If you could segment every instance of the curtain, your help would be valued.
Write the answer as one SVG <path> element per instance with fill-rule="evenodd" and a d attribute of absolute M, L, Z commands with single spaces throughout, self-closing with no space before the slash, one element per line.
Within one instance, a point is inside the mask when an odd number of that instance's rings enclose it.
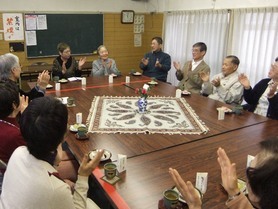
<path fill-rule="evenodd" d="M 241 62 L 239 69 L 239 71 L 246 74 L 250 80 L 252 86 L 262 79 L 267 77 L 270 66 L 278 55 L 278 8 L 257 8 L 255 9 L 236 9 L 232 11 L 231 16 L 231 20 L 228 51 L 232 54 L 238 56 Z"/>
<path fill-rule="evenodd" d="M 168 12 L 164 14 L 164 51 L 169 54 L 170 54 L 172 61 L 180 62 L 183 67 L 185 62 L 192 59 L 192 45 L 197 42 L 202 42 L 206 43 L 208 49 L 204 59 L 211 69 L 211 75 L 215 75 L 221 71 L 222 62 L 224 57 L 226 56 L 229 25 L 229 15 L 228 10 L 202 10 L 198 11 L 184 11 Z M 178 84 L 175 74 L 176 70 L 172 64 L 171 70 L 169 72 L 167 81 L 174 85 Z"/>

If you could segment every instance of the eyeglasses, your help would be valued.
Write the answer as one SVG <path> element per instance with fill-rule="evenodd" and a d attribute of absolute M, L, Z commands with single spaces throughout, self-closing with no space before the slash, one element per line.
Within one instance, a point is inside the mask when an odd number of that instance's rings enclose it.
<path fill-rule="evenodd" d="M 62 52 L 66 54 L 71 53 L 71 50 L 66 50 Z"/>

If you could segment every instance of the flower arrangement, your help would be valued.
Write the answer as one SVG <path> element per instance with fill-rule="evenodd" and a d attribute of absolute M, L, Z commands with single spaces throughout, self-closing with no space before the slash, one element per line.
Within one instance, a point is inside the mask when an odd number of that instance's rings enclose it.
<path fill-rule="evenodd" d="M 146 84 L 144 84 L 143 88 L 137 88 L 135 89 L 135 93 L 140 95 L 141 98 L 145 98 L 145 100 L 148 96 L 148 92 L 150 91 L 150 86 Z"/>

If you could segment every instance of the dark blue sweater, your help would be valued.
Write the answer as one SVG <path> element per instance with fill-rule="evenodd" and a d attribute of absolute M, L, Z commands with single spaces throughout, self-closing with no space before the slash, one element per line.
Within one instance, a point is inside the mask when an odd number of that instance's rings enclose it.
<path fill-rule="evenodd" d="M 141 61 L 140 66 L 140 67 L 143 71 L 143 75 L 150 77 L 154 77 L 158 80 L 165 82 L 166 82 L 167 78 L 168 72 L 171 68 L 171 58 L 168 54 L 161 51 L 157 51 L 159 52 L 150 52 L 146 54 L 145 54 L 144 58 L 147 59 L 148 57 L 149 61 L 148 65 L 145 66 Z M 160 69 L 160 67 L 155 67 L 155 64 L 157 60 L 158 59 L 160 64 L 162 65 Z"/>
<path fill-rule="evenodd" d="M 268 86 L 268 82 L 272 79 L 266 78 L 268 79 L 263 79 L 254 86 L 254 88 L 251 87 L 250 89 L 246 90 L 244 88 L 244 98 L 247 103 L 248 103 L 247 110 L 251 112 L 254 112 L 256 108 L 260 98 L 265 91 Z M 278 96 L 276 93 L 275 96 L 271 98 L 268 99 L 269 103 L 269 105 L 267 113 L 267 117 L 278 120 Z"/>

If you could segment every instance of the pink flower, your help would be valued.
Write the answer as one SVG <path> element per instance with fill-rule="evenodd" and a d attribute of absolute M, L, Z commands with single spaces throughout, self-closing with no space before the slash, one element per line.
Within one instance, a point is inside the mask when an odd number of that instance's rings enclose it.
<path fill-rule="evenodd" d="M 142 89 L 142 94 L 147 94 L 147 90 L 146 89 Z"/>
<path fill-rule="evenodd" d="M 148 96 L 148 92 L 150 89 L 151 88 L 146 89 L 142 88 L 136 88 L 135 91 L 136 94 L 140 94 L 140 96 L 145 98 L 145 100 Z"/>

